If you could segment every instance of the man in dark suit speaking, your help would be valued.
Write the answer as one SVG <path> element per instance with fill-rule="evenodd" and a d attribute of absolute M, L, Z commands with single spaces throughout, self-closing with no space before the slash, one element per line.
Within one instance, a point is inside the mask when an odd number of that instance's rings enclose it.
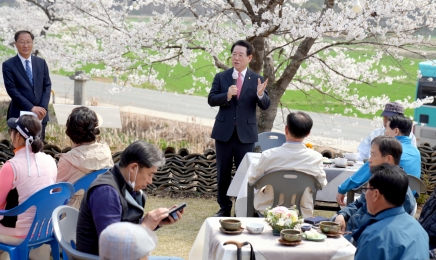
<path fill-rule="evenodd" d="M 268 79 L 262 84 L 263 78 L 259 75 L 247 68 L 248 65 L 252 58 L 253 48 L 249 42 L 241 40 L 233 44 L 231 51 L 231 56 L 233 68 L 217 74 L 214 79 L 211 90 L 208 97 L 208 102 L 210 106 L 220 106 L 219 111 L 216 117 L 211 137 L 215 139 L 218 189 L 217 199 L 220 209 L 215 216 L 219 217 L 224 216 L 230 216 L 232 205 L 230 198 L 226 195 L 231 181 L 232 159 L 234 161 L 237 168 L 247 152 L 253 152 L 254 148 L 254 144 L 258 139 L 256 112 L 256 104 L 263 110 L 267 110 L 270 104 L 270 100 L 265 89 L 268 83 Z M 233 83 L 235 78 L 236 84 Z"/>
<path fill-rule="evenodd" d="M 15 45 L 18 51 L 18 55 L 14 56 L 3 63 L 2 69 L 5 87 L 9 96 L 11 97 L 11 102 L 8 109 L 7 118 L 16 117 L 17 119 L 20 115 L 20 111 L 31 111 L 35 113 L 42 122 L 42 129 L 41 138 L 44 142 L 45 134 L 45 128 L 49 117 L 47 113 L 51 90 L 51 83 L 48 68 L 45 60 L 31 55 L 33 47 L 33 43 L 34 37 L 32 33 L 28 31 L 18 31 L 15 35 Z"/>

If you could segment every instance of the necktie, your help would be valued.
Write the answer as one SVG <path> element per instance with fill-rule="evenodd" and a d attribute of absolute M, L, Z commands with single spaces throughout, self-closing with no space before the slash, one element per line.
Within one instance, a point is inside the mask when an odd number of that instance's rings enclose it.
<path fill-rule="evenodd" d="M 239 71 L 236 85 L 237 87 L 237 98 L 239 99 L 243 83 L 242 73 L 240 72 Z"/>
<path fill-rule="evenodd" d="M 26 73 L 30 81 L 32 86 L 33 86 L 33 80 L 32 71 L 31 71 L 29 63 L 30 63 L 29 60 L 27 60 L 25 61 L 26 67 Z"/>

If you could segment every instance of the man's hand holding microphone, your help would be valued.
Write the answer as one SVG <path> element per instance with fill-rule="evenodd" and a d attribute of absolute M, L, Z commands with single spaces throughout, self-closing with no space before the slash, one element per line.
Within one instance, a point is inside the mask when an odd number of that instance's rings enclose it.
<path fill-rule="evenodd" d="M 233 81 L 233 85 L 229 87 L 227 95 L 227 100 L 230 101 L 232 97 L 236 97 L 237 96 L 237 92 L 238 90 L 236 86 L 237 83 L 238 73 L 235 69 L 232 74 Z"/>

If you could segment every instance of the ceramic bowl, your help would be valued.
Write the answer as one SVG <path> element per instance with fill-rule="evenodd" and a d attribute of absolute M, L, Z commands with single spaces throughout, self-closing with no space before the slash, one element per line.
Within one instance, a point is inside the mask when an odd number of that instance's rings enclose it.
<path fill-rule="evenodd" d="M 294 242 L 301 241 L 302 239 L 302 235 L 301 231 L 292 229 L 283 229 L 285 230 L 281 230 L 280 235 L 282 239 L 287 241 L 290 242 Z"/>
<path fill-rule="evenodd" d="M 220 219 L 219 221 L 221 225 L 222 228 L 229 231 L 236 231 L 240 229 L 241 227 L 241 222 L 240 220 L 232 219 Z"/>
<path fill-rule="evenodd" d="M 263 232 L 264 226 L 264 224 L 260 223 L 250 223 L 246 225 L 246 229 L 247 229 L 249 233 L 257 234 Z"/>
<path fill-rule="evenodd" d="M 345 153 L 345 158 L 350 161 L 357 161 L 358 155 L 357 153 Z"/>
<path fill-rule="evenodd" d="M 323 221 L 319 223 L 320 230 L 324 233 L 331 234 L 335 234 L 340 232 L 341 228 L 339 223 L 334 222 L 330 221 Z"/>
<path fill-rule="evenodd" d="M 312 226 L 311 224 L 305 223 L 300 226 L 302 232 L 308 231 L 311 230 Z"/>
<path fill-rule="evenodd" d="M 334 161 L 335 165 L 342 167 L 346 166 L 347 165 L 347 161 L 349 161 L 345 158 L 335 158 Z"/>

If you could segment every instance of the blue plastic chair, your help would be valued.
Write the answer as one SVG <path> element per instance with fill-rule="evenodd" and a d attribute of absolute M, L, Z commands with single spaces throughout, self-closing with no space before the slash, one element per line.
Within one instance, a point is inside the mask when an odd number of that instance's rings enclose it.
<path fill-rule="evenodd" d="M 73 184 L 75 192 L 73 193 L 75 193 L 78 191 L 83 189 L 85 193 L 93 181 L 97 178 L 98 175 L 105 173 L 108 169 L 109 168 L 103 168 L 105 169 L 98 170 L 85 175 Z"/>
<path fill-rule="evenodd" d="M 37 248 L 43 244 L 50 244 L 53 256 L 53 260 L 59 260 L 60 258 L 59 245 L 53 233 L 52 220 L 52 213 L 58 206 L 66 204 L 74 193 L 74 187 L 69 183 L 58 183 L 49 186 L 38 191 L 21 204 L 14 208 L 9 210 L 0 210 L 0 215 L 7 216 L 17 216 L 23 213 L 31 207 L 36 206 L 36 211 L 33 222 L 25 239 L 20 245 L 15 246 L 3 244 L 0 243 L 0 250 L 7 251 L 9 254 L 11 260 L 21 260 L 28 259 L 29 251 L 32 249 Z"/>
<path fill-rule="evenodd" d="M 282 145 L 286 142 L 286 138 L 284 134 L 275 132 L 265 132 L 258 134 L 258 140 L 255 144 L 255 147 L 260 145 L 261 151 L 264 151 L 272 148 L 281 146 Z"/>

